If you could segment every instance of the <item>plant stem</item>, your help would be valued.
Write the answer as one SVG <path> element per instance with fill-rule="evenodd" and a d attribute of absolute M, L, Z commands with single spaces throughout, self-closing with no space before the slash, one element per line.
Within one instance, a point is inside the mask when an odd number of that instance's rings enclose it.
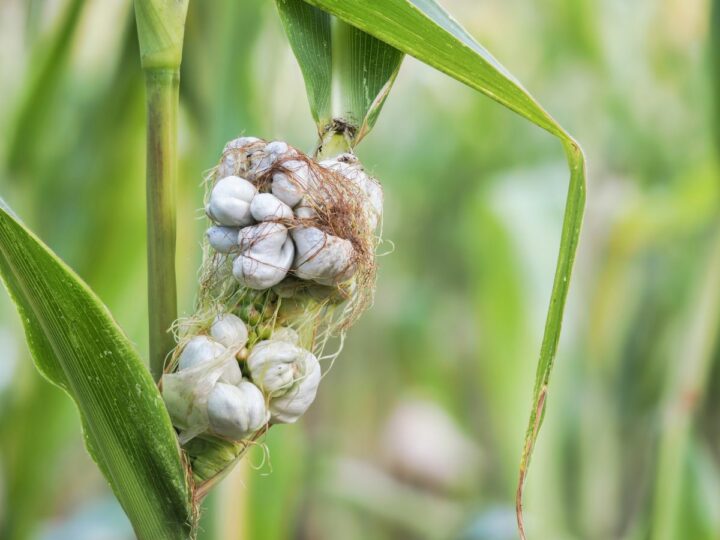
<path fill-rule="evenodd" d="M 150 357 L 150 371 L 157 382 L 161 377 L 166 356 L 174 348 L 174 339 L 170 329 L 177 316 L 175 261 L 176 233 L 175 195 L 177 179 L 177 121 L 179 90 L 179 70 L 164 68 L 145 69 L 147 100 L 147 236 L 148 258 L 148 294 Z"/>

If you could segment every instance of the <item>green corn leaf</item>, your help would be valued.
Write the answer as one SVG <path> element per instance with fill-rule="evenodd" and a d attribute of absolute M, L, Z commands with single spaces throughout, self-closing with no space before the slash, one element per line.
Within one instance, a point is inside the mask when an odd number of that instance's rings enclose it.
<path fill-rule="evenodd" d="M 0 207 L 0 274 L 21 316 L 32 355 L 40 372 L 72 397 L 80 411 L 88 449 L 107 479 L 141 539 L 172 538 L 188 538 L 192 533 L 194 515 L 186 473 L 173 428 L 159 392 L 141 359 L 102 303 L 83 282 L 4 207 Z M 47 429 L 39 424 L 36 429 Z"/>
<path fill-rule="evenodd" d="M 339 20 L 335 20 L 333 26 L 333 64 L 339 86 L 337 107 L 334 113 L 335 117 L 345 119 L 353 126 L 357 126 L 357 131 L 354 136 L 354 144 L 358 144 L 363 137 L 371 130 L 375 123 L 397 75 L 404 55 L 396 49 L 360 30 Z"/>
<path fill-rule="evenodd" d="M 291 46 L 297 59 L 305 80 L 307 94 L 312 115 L 318 125 L 319 130 L 332 120 L 332 42 L 331 17 L 326 13 L 300 0 L 277 0 L 277 7 Z"/>
<path fill-rule="evenodd" d="M 505 68 L 496 60 L 434 0 L 369 0 L 362 2 L 350 0 L 307 0 L 309 4 L 322 9 L 399 50 L 418 59 L 486 95 L 556 136 L 564 147 L 570 170 L 570 179 L 561 238 L 560 248 L 538 365 L 531 412 L 521 462 L 516 504 L 521 534 L 524 538 L 521 509 L 523 487 L 534 446 L 544 414 L 549 380 L 557 350 L 566 300 L 584 211 L 586 174 L 584 156 L 578 144 L 539 104 Z"/>
<path fill-rule="evenodd" d="M 331 17 L 327 13 L 300 0 L 277 0 L 278 9 L 291 46 L 297 59 L 304 77 L 311 111 L 321 134 L 338 127 L 332 125 L 334 121 L 347 126 L 350 131 L 352 146 L 356 145 L 373 127 L 395 79 L 404 55 L 400 51 L 353 26 Z"/>

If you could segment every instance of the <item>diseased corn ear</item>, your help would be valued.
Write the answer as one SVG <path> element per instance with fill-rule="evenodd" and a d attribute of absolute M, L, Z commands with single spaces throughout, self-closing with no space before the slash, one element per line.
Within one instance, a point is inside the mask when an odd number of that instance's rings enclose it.
<path fill-rule="evenodd" d="M 282 141 L 266 142 L 260 139 L 244 137 L 226 144 L 218 165 L 209 177 L 206 214 L 215 223 L 207 231 L 196 314 L 177 323 L 179 340 L 162 380 L 163 397 L 192 465 L 198 485 L 195 493 L 199 498 L 242 456 L 243 451 L 273 424 L 296 422 L 309 409 L 317 394 L 322 374 L 319 359 L 330 336 L 342 336 L 372 300 L 375 272 L 376 226 L 382 215 L 382 190 L 351 153 L 320 163 Z M 232 274 L 225 271 L 231 263 Z M 223 176 L 231 168 L 233 175 Z M 291 203 L 283 202 L 275 193 Z"/>

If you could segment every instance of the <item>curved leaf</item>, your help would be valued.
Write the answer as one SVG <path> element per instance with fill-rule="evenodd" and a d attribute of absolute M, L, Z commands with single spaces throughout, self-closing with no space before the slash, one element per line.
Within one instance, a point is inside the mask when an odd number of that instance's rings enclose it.
<path fill-rule="evenodd" d="M 34 361 L 43 375 L 71 395 L 81 414 L 87 447 L 107 479 L 141 539 L 172 538 L 188 538 L 192 534 L 194 514 L 184 465 L 170 420 L 159 392 L 146 368 L 132 345 L 88 286 L 3 207 L 0 211 L 0 275 L 20 314 Z"/>
<path fill-rule="evenodd" d="M 586 172 L 583 152 L 574 140 L 538 103 L 507 70 L 434 0 L 368 0 L 361 2 L 350 0 L 305 0 L 310 4 L 327 11 L 344 21 L 435 68 L 486 95 L 556 136 L 564 147 L 570 171 L 570 178 L 559 253 L 537 370 L 531 410 L 521 462 L 516 504 L 521 537 L 525 537 L 522 520 L 522 493 L 527 470 L 544 414 L 548 387 L 559 340 L 563 315 L 584 211 Z"/>

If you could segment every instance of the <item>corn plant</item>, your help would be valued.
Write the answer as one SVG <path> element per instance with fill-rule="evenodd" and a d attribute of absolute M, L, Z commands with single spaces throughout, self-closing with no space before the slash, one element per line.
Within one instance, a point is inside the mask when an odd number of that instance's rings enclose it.
<path fill-rule="evenodd" d="M 173 331 L 184 324 L 178 321 L 175 271 L 177 151 L 177 129 L 183 40 L 188 1 L 136 0 L 135 11 L 147 106 L 147 241 L 148 247 L 149 369 L 97 296 L 4 205 L 0 212 L 0 273 L 21 317 L 37 369 L 74 400 L 82 419 L 87 449 L 108 481 L 140 538 L 186 538 L 195 536 L 201 500 L 272 424 L 294 421 L 300 415 L 277 409 L 282 395 L 261 394 L 245 386 L 258 399 L 252 422 L 239 430 L 234 418 L 210 421 L 210 434 L 190 433 L 193 423 L 180 412 L 188 408 L 186 379 L 172 379 L 197 331 L 209 332 L 218 342 L 228 327 L 214 324 L 232 319 L 201 318 L 190 321 L 193 334 L 177 343 Z M 522 516 L 522 495 L 529 464 L 546 409 L 547 397 L 580 230 L 585 198 L 585 163 L 580 146 L 478 42 L 434 0 L 388 0 L 359 3 L 346 0 L 277 0 L 277 9 L 304 77 L 318 141 L 311 157 L 286 145 L 245 137 L 229 142 L 209 182 L 208 214 L 219 227 L 248 226 L 245 222 L 228 222 L 219 193 L 221 181 L 252 173 L 237 162 L 257 158 L 254 175 L 268 155 L 290 155 L 292 159 L 275 158 L 273 185 L 279 173 L 291 171 L 291 160 L 343 187 L 346 169 L 356 167 L 355 147 L 372 131 L 406 54 L 414 57 L 503 105 L 558 138 L 566 154 L 570 179 L 556 270 L 540 353 L 528 425 L 521 456 L 516 505 L 520 536 L 525 537 Z M 267 292 L 248 294 L 248 290 L 269 290 L 287 277 L 259 282 L 240 255 L 232 269 L 243 293 L 236 299 L 237 283 L 230 294 L 207 295 L 218 283 L 199 290 L 199 307 L 207 297 L 224 304 L 247 334 L 241 345 L 231 340 L 216 367 L 232 366 L 237 380 L 226 386 L 239 388 L 247 374 L 265 392 L 270 383 L 255 371 L 254 355 L 272 346 L 283 296 Z M 368 256 L 355 266 L 368 269 L 352 288 L 342 289 L 351 278 L 343 272 L 320 276 L 295 260 L 295 274 L 339 290 L 340 319 L 329 326 L 341 334 L 369 302 L 372 293 L 375 243 L 369 240 L 383 210 L 367 213 L 354 188 L 341 188 L 340 199 L 348 202 L 349 232 Z M 208 246 L 222 253 L 221 242 L 209 231 Z M 320 375 L 307 355 L 303 352 L 303 365 Z M 232 190 L 250 188 L 233 180 Z M 269 398 L 272 416 L 262 408 Z M 300 250 L 300 240 L 293 234 L 295 250 Z M 77 17 L 78 1 L 68 17 Z M 249 206 L 259 197 L 254 191 Z"/>

